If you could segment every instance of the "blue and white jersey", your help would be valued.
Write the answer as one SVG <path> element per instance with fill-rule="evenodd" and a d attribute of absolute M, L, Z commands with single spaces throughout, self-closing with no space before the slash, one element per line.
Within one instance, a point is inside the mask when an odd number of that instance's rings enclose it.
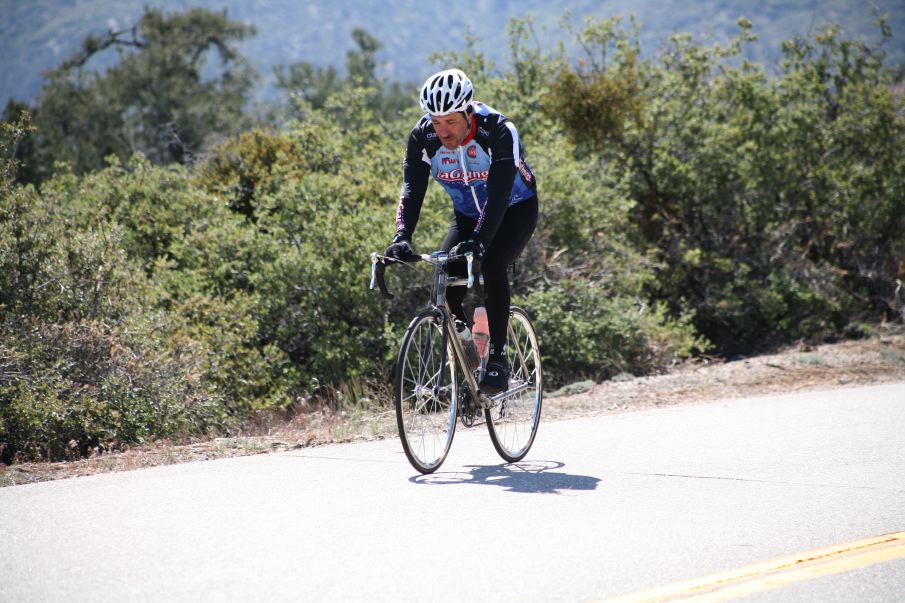
<path fill-rule="evenodd" d="M 453 150 L 444 147 L 434 129 L 429 114 L 422 117 L 409 136 L 404 167 L 404 182 L 397 214 L 396 232 L 410 238 L 417 222 L 427 185 L 429 174 L 442 185 L 452 199 L 454 210 L 477 221 L 473 237 L 489 245 L 507 207 L 536 196 L 536 183 L 534 175 L 524 157 L 525 151 L 514 124 L 501 114 L 481 103 L 473 102 L 472 128 L 460 147 Z"/>

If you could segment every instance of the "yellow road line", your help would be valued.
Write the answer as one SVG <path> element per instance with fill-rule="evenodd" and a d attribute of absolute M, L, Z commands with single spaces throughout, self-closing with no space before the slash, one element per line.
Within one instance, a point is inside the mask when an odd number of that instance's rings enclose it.
<path fill-rule="evenodd" d="M 725 601 L 743 596 L 825 576 L 849 571 L 862 567 L 905 557 L 905 531 L 828 547 L 751 565 L 722 573 L 608 600 L 612 603 L 647 603 L 677 601 L 689 601 L 697 603 Z"/>

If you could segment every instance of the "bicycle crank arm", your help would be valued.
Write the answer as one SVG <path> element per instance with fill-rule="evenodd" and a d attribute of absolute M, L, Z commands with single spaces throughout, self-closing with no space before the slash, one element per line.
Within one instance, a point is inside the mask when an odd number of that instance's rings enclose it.
<path fill-rule="evenodd" d="M 502 400 L 519 394 L 534 387 L 529 383 L 525 383 L 495 395 L 489 396 L 482 394 L 480 395 L 479 400 L 480 404 L 483 409 L 489 409 L 499 405 Z"/>

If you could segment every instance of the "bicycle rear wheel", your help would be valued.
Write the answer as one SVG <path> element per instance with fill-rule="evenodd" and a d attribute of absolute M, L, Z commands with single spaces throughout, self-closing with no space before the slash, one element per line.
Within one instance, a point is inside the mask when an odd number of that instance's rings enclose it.
<path fill-rule="evenodd" d="M 398 430 L 405 454 L 414 468 L 425 474 L 435 471 L 446 458 L 454 435 L 456 425 L 458 389 L 455 372 L 455 364 L 448 348 L 448 333 L 438 312 L 434 310 L 424 310 L 415 317 L 409 325 L 404 336 L 396 366 L 395 402 Z"/>
<path fill-rule="evenodd" d="M 493 445 L 502 458 L 509 462 L 519 461 L 527 454 L 536 436 L 541 413 L 543 393 L 542 364 L 535 330 L 525 311 L 517 307 L 512 307 L 508 326 L 507 349 L 511 369 L 509 389 L 512 394 L 504 398 L 498 406 L 485 410 L 485 416 Z"/>

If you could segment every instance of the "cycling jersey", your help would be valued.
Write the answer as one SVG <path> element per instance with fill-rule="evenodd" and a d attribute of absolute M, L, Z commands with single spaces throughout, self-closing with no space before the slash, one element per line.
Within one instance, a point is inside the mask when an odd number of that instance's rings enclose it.
<path fill-rule="evenodd" d="M 515 126 L 503 115 L 482 103 L 472 102 L 472 125 L 469 134 L 457 149 L 451 150 L 444 147 L 435 131 L 429 113 L 421 118 L 409 136 L 403 170 L 404 180 L 398 208 L 396 225 L 397 237 L 410 239 L 417 223 L 430 174 L 442 185 L 453 201 L 454 211 L 478 221 L 472 236 L 487 246 L 491 241 L 508 207 L 536 196 L 536 183 L 534 175 L 524 158 L 524 146 L 519 139 Z"/>

